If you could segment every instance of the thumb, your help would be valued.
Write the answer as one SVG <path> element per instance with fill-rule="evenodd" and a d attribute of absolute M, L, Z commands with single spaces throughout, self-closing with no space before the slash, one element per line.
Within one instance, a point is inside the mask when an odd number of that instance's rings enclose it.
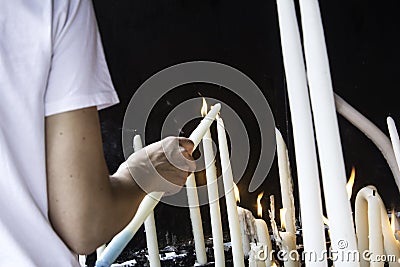
<path fill-rule="evenodd" d="M 191 156 L 192 154 L 194 149 L 194 145 L 193 141 L 188 138 L 182 137 L 178 137 L 179 143 L 179 145 L 183 147 Z"/>

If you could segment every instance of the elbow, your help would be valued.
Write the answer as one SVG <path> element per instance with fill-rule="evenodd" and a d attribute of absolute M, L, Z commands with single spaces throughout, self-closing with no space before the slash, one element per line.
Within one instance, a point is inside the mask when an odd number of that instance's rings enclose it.
<path fill-rule="evenodd" d="M 92 240 L 87 236 L 83 236 L 66 239 L 65 242 L 69 249 L 75 253 L 81 255 L 87 255 L 93 253 L 98 247 L 102 245 L 102 243 L 98 242 L 95 241 L 97 240 Z"/>
<path fill-rule="evenodd" d="M 87 255 L 92 253 L 100 246 L 108 241 L 103 238 L 101 233 L 104 232 L 98 228 L 94 222 L 89 224 L 86 222 L 73 221 L 65 222 L 69 220 L 63 220 L 63 222 L 59 222 L 54 219 L 50 220 L 54 230 L 60 237 L 69 249 L 73 252 L 80 255 Z"/>

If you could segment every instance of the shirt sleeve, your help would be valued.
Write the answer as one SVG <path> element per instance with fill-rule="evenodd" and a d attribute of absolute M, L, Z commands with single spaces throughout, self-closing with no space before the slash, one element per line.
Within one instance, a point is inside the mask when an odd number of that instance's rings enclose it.
<path fill-rule="evenodd" d="M 120 103 L 112 82 L 106 61 L 94 11 L 92 1 L 88 0 L 54 0 L 52 31 L 53 36 L 52 47 L 53 52 L 51 65 L 44 98 L 45 106 L 45 116 L 92 106 L 97 106 L 98 110 Z"/>

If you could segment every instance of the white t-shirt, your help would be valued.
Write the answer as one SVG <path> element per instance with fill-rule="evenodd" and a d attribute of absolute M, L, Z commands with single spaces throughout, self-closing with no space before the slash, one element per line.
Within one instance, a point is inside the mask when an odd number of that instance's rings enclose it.
<path fill-rule="evenodd" d="M 79 266 L 78 257 L 70 251 L 53 230 L 48 220 L 48 209 L 46 185 L 44 127 L 45 116 L 95 105 L 100 109 L 118 103 L 118 97 L 113 87 L 105 59 L 91 0 L 0 0 L 0 266 L 47 267 L 64 267 Z"/>

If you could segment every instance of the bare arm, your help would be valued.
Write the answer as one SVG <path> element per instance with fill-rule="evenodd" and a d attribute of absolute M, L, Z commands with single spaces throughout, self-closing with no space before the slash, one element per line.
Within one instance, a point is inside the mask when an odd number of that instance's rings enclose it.
<path fill-rule="evenodd" d="M 138 205 L 144 196 L 144 192 L 137 186 L 129 175 L 116 177 L 110 176 L 104 158 L 101 135 L 97 111 L 96 107 L 92 107 L 54 115 L 46 118 L 46 149 L 49 209 L 50 220 L 55 230 L 69 247 L 78 254 L 87 254 L 92 252 L 100 245 L 108 241 L 126 225 L 133 216 Z"/>
<path fill-rule="evenodd" d="M 141 187 L 147 192 L 160 191 L 170 194 L 176 193 L 183 186 L 190 171 L 194 171 L 195 164 L 191 155 L 193 148 L 193 144 L 189 139 L 181 137 L 168 137 L 149 145 L 128 157 L 115 174 L 110 176 L 104 158 L 100 128 L 97 109 L 92 107 L 53 115 L 46 118 L 46 156 L 49 206 L 49 218 L 55 230 L 71 250 L 79 254 L 87 254 L 92 252 L 99 246 L 107 242 L 127 225 L 132 218 L 145 194 Z M 140 188 L 135 181 L 140 181 Z"/>

